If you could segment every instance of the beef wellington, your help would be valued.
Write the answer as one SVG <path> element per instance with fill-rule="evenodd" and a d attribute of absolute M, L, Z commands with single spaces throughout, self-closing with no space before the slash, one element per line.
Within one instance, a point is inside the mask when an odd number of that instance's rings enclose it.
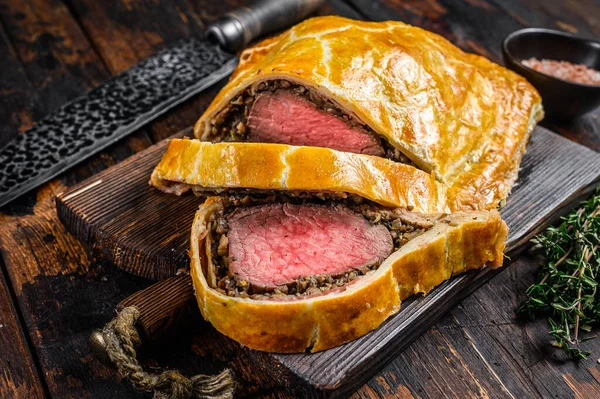
<path fill-rule="evenodd" d="M 439 35 L 397 21 L 377 22 L 357 21 L 334 16 L 311 18 L 276 37 L 268 39 L 244 51 L 239 64 L 231 78 L 197 122 L 194 133 L 197 139 L 208 141 L 242 141 L 325 147 L 337 150 L 383 157 L 427 172 L 419 178 L 426 180 L 432 176 L 444 187 L 444 201 L 451 210 L 473 210 L 494 209 L 507 197 L 517 177 L 520 161 L 530 135 L 543 113 L 540 95 L 523 77 L 480 56 L 466 53 Z"/>

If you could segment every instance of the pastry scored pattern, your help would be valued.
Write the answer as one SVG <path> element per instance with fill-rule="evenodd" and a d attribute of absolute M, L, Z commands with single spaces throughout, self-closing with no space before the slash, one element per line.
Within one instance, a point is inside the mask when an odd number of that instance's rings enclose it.
<path fill-rule="evenodd" d="M 268 39 L 242 53 L 240 63 L 229 82 L 217 96 L 195 126 L 195 135 L 202 139 L 208 136 L 213 118 L 241 91 L 258 82 L 283 79 L 312 88 L 339 105 L 342 110 L 367 125 L 410 158 L 420 169 L 433 174 L 446 194 L 443 200 L 450 210 L 493 209 L 507 197 L 517 176 L 519 163 L 530 133 L 543 114 L 540 95 L 524 78 L 480 56 L 464 52 L 439 35 L 399 22 L 365 22 L 330 16 L 307 20 L 277 37 Z"/>

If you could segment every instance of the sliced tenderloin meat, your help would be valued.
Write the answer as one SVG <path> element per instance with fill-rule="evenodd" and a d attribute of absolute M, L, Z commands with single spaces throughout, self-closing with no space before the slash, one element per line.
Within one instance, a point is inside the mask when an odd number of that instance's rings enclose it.
<path fill-rule="evenodd" d="M 383 156 L 384 150 L 380 140 L 359 126 L 352 126 L 346 121 L 317 108 L 314 104 L 288 90 L 279 90 L 273 93 L 264 91 L 258 95 L 251 109 L 247 119 L 248 141 L 310 146 L 331 148 L 342 151 L 372 155 Z"/>
<path fill-rule="evenodd" d="M 393 249 L 393 240 L 388 230 L 382 225 L 373 225 L 362 216 L 342 206 L 299 205 L 275 203 L 266 205 L 237 209 L 228 217 L 229 265 L 230 271 L 239 279 L 243 279 L 256 286 L 270 287 L 288 283 L 302 276 L 319 275 L 336 275 L 361 266 L 380 263 L 390 255 Z"/>

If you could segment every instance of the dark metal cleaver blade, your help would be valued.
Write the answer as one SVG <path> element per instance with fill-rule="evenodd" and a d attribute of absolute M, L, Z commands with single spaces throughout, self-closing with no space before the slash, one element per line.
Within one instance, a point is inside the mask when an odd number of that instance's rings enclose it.
<path fill-rule="evenodd" d="M 0 207 L 54 177 L 74 165 L 82 161 L 139 128 L 175 106 L 227 76 L 232 72 L 238 61 L 235 56 L 224 51 L 215 44 L 205 41 L 188 39 L 179 42 L 134 66 L 130 69 L 115 76 L 86 94 L 65 105 L 57 111 L 36 123 L 31 129 L 20 135 L 0 150 Z"/>
<path fill-rule="evenodd" d="M 207 28 L 205 41 L 187 39 L 158 53 L 97 87 L 85 95 L 67 104 L 0 149 L 0 207 L 30 190 L 40 185 L 134 131 L 173 107 L 205 89 L 230 74 L 239 60 L 233 54 L 258 37 L 277 31 L 300 21 L 323 5 L 326 0 L 257 0 L 252 3 L 224 15 Z"/>

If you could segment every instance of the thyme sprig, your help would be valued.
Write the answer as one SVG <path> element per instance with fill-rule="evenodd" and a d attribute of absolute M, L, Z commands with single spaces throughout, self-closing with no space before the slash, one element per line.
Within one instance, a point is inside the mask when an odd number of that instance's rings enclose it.
<path fill-rule="evenodd" d="M 529 287 L 526 292 L 527 299 L 518 307 L 518 313 L 534 317 L 541 314 L 548 315 L 549 335 L 553 337 L 552 345 L 563 349 L 570 358 L 577 359 L 586 359 L 590 352 L 581 348 L 581 343 L 596 336 L 587 335 L 582 339 L 582 332 L 589 333 L 600 321 L 600 301 L 596 301 L 600 264 L 600 187 L 591 199 L 581 203 L 579 209 L 562 218 L 562 223 L 557 227 L 551 227 L 533 239 L 533 250 L 541 252 L 545 257 L 544 263 L 540 266 L 537 282 Z"/>

